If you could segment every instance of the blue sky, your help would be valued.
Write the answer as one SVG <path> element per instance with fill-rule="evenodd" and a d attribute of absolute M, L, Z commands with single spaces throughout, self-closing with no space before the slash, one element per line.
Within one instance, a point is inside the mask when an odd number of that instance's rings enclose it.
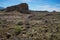
<path fill-rule="evenodd" d="M 38 10 L 39 11 L 40 10 L 45 11 L 43 10 L 51 11 L 56 10 L 54 11 L 59 11 L 60 13 L 60 0 L 0 0 L 0 6 L 5 7 L 6 7 L 19 4 L 21 3 L 25 3 L 25 2 L 29 4 L 29 9 L 32 10 Z"/>

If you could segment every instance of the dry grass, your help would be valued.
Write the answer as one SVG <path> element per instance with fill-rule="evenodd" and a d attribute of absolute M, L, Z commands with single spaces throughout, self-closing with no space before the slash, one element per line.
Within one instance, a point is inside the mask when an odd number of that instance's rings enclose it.
<path fill-rule="evenodd" d="M 3 40 L 60 40 L 60 15 L 59 15 L 60 13 L 40 13 L 40 12 L 37 13 L 37 12 L 35 13 L 35 12 L 31 12 L 32 14 L 21 14 L 22 13 L 16 12 L 15 10 L 14 12 L 10 12 L 11 14 L 9 14 L 7 15 L 7 13 L 0 14 L 0 15 L 3 15 L 0 17 L 1 19 L 0 20 L 2 20 L 0 21 L 0 38 L 1 40 L 3 39 Z M 10 34 L 11 36 L 7 39 L 7 36 L 5 36 Z M 5 25 L 8 25 L 3 27 L 4 24 L 5 22 Z M 5 16 L 8 16 L 6 18 L 4 18 Z M 3 21 L 3 20 L 6 20 L 6 21 Z M 9 33 L 9 34 L 6 34 L 6 33 Z M 29 18 L 31 16 L 31 18 Z M 20 23 L 19 25 L 18 23 Z M 1 36 L 2 36 L 2 39 Z M 13 14 L 13 15 L 12 15 Z M 9 16 L 8 15 L 9 15 Z M 4 16 L 4 17 L 3 16 Z M 13 17 L 12 17 L 13 16 Z M 18 16 L 18 17 L 17 16 Z M 22 23 L 22 24 L 21 24 Z"/>

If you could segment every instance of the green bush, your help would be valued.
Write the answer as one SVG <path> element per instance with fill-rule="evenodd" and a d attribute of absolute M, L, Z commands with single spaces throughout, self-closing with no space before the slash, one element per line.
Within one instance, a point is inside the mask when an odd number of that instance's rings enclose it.
<path fill-rule="evenodd" d="M 19 25 L 15 26 L 14 30 L 15 28 L 15 35 L 17 35 L 21 33 L 21 26 L 17 26 Z"/>

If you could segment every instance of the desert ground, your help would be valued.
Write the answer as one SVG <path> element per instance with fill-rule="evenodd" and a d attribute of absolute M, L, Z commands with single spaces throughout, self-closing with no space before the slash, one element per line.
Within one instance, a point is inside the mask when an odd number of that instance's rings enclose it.
<path fill-rule="evenodd" d="M 19 12 L 15 10 L 14 11 L 6 12 L 5 13 L 5 9 L 4 11 L 0 11 L 0 40 L 60 40 L 60 12 L 54 12 L 56 11 L 51 12 L 45 11 L 32 11 L 30 10 L 29 14 Z"/>

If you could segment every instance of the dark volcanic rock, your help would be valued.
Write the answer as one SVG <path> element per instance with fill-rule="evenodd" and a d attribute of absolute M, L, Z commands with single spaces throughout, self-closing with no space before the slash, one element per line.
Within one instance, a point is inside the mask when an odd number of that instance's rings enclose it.
<path fill-rule="evenodd" d="M 28 4 L 24 3 L 21 3 L 21 4 L 9 7 L 6 8 L 6 12 L 10 12 L 15 10 L 21 13 L 25 13 L 29 14 L 30 13 L 29 10 Z"/>
<path fill-rule="evenodd" d="M 17 10 L 22 13 L 28 13 L 29 11 L 28 4 L 24 3 L 22 3 L 17 6 L 18 9 Z"/>
<path fill-rule="evenodd" d="M 15 6 L 10 6 L 12 7 L 7 7 L 6 10 L 6 12 L 10 12 L 16 10 L 17 7 Z"/>

